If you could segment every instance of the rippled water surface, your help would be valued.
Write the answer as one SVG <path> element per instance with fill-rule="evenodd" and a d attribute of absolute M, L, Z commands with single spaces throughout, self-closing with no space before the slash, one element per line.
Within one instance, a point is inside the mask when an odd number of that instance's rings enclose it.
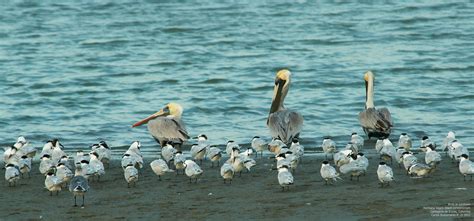
<path fill-rule="evenodd" d="M 141 140 L 147 148 L 157 146 L 144 127 L 130 128 L 134 122 L 155 112 L 171 101 L 181 103 L 185 109 L 183 117 L 191 134 L 206 133 L 214 143 L 224 143 L 228 138 L 247 144 L 254 135 L 269 137 L 266 121 L 271 100 L 274 77 L 277 70 L 287 66 L 293 73 L 292 85 L 286 101 L 286 107 L 300 111 L 306 120 L 301 137 L 308 147 L 320 145 L 322 135 L 332 135 L 342 145 L 352 131 L 362 132 L 356 116 L 364 107 L 365 91 L 362 73 L 370 69 L 376 73 L 375 92 L 375 105 L 387 107 L 391 110 L 396 127 L 391 137 L 396 138 L 401 132 L 408 132 L 417 142 L 425 133 L 439 143 L 449 130 L 454 130 L 463 144 L 472 148 L 474 128 L 474 5 L 467 3 L 444 3 L 431 1 L 427 3 L 366 4 L 274 3 L 216 3 L 173 1 L 156 3 L 152 1 L 95 1 L 91 3 L 58 3 L 39 1 L 24 1 L 17 3 L 1 3 L 0 8 L 0 124 L 0 145 L 12 144 L 18 135 L 24 135 L 36 146 L 41 146 L 44 141 L 52 137 L 59 137 L 67 148 L 85 147 L 103 138 L 113 146 L 127 145 L 133 140 Z"/>

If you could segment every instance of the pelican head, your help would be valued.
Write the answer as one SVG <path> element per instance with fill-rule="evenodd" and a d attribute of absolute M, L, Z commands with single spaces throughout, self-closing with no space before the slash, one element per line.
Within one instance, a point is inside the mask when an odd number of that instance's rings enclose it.
<path fill-rule="evenodd" d="M 179 118 L 181 117 L 183 110 L 182 106 L 176 103 L 168 103 L 166 106 L 159 111 L 139 121 L 132 125 L 132 127 L 136 127 L 149 122 L 149 121 L 158 117 L 165 116 L 171 116 Z"/>
<path fill-rule="evenodd" d="M 371 71 L 367 71 L 364 76 L 365 83 L 366 89 L 366 108 L 372 108 L 374 107 L 374 103 L 373 99 L 374 95 L 374 75 Z"/>
<path fill-rule="evenodd" d="M 284 108 L 283 106 L 283 102 L 288 92 L 290 83 L 291 76 L 291 72 L 290 71 L 286 69 L 281 69 L 283 70 L 278 71 L 276 75 L 275 82 L 274 90 L 271 108 L 269 113 L 273 113 Z"/>

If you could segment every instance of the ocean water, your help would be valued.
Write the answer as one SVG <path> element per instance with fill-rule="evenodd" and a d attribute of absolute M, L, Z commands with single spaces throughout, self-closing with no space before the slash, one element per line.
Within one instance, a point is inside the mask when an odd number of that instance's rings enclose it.
<path fill-rule="evenodd" d="M 247 144 L 255 134 L 269 138 L 266 120 L 270 106 L 275 73 L 281 68 L 289 68 L 293 73 L 292 84 L 285 103 L 288 108 L 299 111 L 305 119 L 301 142 L 308 148 L 320 146 L 323 136 L 331 135 L 342 147 L 352 131 L 362 133 L 357 117 L 364 107 L 365 91 L 363 75 L 368 69 L 375 72 L 375 106 L 390 108 L 396 126 L 391 136 L 396 140 L 400 133 L 407 132 L 417 145 L 424 134 L 440 143 L 449 130 L 453 130 L 464 145 L 472 148 L 474 141 L 474 5 L 464 1 L 448 3 L 434 1 L 412 3 L 372 4 L 298 2 L 234 1 L 223 3 L 199 1 L 103 1 L 59 3 L 55 1 L 10 1 L 0 4 L 0 142 L 2 146 L 11 145 L 19 135 L 24 135 L 35 146 L 42 146 L 43 142 L 54 137 L 58 137 L 67 149 L 87 148 L 91 144 L 103 139 L 113 147 L 125 147 L 135 140 L 141 140 L 145 149 L 156 149 L 157 145 L 148 133 L 146 127 L 131 128 L 132 123 L 157 111 L 172 100 L 184 106 L 183 118 L 191 135 L 206 133 L 213 144 L 224 144 L 229 138 Z"/>

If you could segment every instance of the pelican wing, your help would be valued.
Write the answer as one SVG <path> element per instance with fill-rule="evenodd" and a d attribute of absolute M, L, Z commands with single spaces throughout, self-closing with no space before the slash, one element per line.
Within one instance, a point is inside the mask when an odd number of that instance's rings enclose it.
<path fill-rule="evenodd" d="M 392 121 L 390 113 L 387 108 L 382 108 L 379 110 L 374 109 L 376 108 L 367 108 L 367 109 L 359 113 L 359 121 L 362 127 L 378 131 L 385 132 L 389 132 L 392 125 Z"/>
<path fill-rule="evenodd" d="M 170 140 L 181 143 L 190 138 L 183 122 L 183 121 L 178 118 L 159 117 L 148 122 L 148 129 L 152 136 L 160 141 L 164 139 L 166 140 Z"/>
<path fill-rule="evenodd" d="M 285 143 L 290 143 L 293 138 L 298 136 L 302 128 L 303 123 L 303 119 L 302 115 L 296 112 L 291 111 L 287 110 L 281 110 L 270 114 L 268 118 L 267 124 L 270 129 L 271 135 L 275 138 L 279 138 Z"/>

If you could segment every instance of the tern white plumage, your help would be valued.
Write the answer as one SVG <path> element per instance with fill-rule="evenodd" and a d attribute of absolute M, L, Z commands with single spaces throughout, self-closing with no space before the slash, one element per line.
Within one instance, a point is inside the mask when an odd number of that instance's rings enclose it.
<path fill-rule="evenodd" d="M 415 163 L 409 168 L 408 173 L 410 175 L 420 177 L 425 177 L 434 172 L 434 168 L 429 166 L 429 165 L 422 163 Z"/>
<path fill-rule="evenodd" d="M 447 135 L 444 139 L 443 142 L 443 147 L 442 145 L 443 150 L 449 152 L 450 150 L 451 143 L 456 139 L 455 137 L 455 133 L 453 131 L 449 131 Z"/>
<path fill-rule="evenodd" d="M 124 177 L 127 183 L 127 187 L 129 188 L 132 186 L 136 186 L 136 184 L 138 181 L 139 176 L 137 168 L 132 164 L 128 164 L 125 168 L 124 173 Z"/>
<path fill-rule="evenodd" d="M 289 190 L 290 186 L 294 184 L 294 180 L 293 176 L 286 165 L 285 165 L 278 169 L 278 179 L 279 183 L 282 188 L 282 191 L 286 190 L 285 189 Z"/>
<path fill-rule="evenodd" d="M 263 152 L 266 148 L 267 147 L 267 143 L 263 139 L 258 136 L 254 136 L 251 142 L 252 149 L 253 148 L 257 153 L 257 155 L 259 151 L 262 158 L 263 156 Z"/>
<path fill-rule="evenodd" d="M 80 162 L 80 166 L 82 169 L 82 176 L 83 176 L 88 179 L 90 178 L 88 177 L 94 176 L 95 172 L 94 168 L 89 165 L 89 161 L 87 160 L 83 160 Z"/>
<path fill-rule="evenodd" d="M 392 165 L 394 159 L 395 161 L 396 159 L 396 149 L 388 138 L 387 138 L 383 140 L 383 146 L 381 150 L 380 151 L 380 158 L 385 161 L 390 161 Z"/>
<path fill-rule="evenodd" d="M 240 158 L 244 166 L 247 170 L 249 173 L 251 169 L 251 168 L 255 166 L 256 165 L 256 161 L 251 156 L 253 152 L 253 149 L 249 147 L 247 150 L 239 154 L 239 158 Z"/>
<path fill-rule="evenodd" d="M 411 138 L 406 134 L 408 133 L 401 133 L 401 134 L 398 141 L 398 145 L 399 147 L 403 147 L 406 151 L 409 151 L 412 147 L 412 142 Z"/>
<path fill-rule="evenodd" d="M 40 160 L 39 170 L 41 174 L 46 175 L 49 169 L 54 166 L 56 165 L 52 160 L 50 155 L 46 154 L 42 156 Z"/>
<path fill-rule="evenodd" d="M 50 156 L 52 155 L 52 151 L 54 147 L 53 142 L 52 140 L 48 140 L 43 146 L 42 150 L 40 154 L 40 158 L 41 157 L 45 155 L 49 155 Z"/>
<path fill-rule="evenodd" d="M 22 177 L 26 176 L 24 175 L 27 174 L 28 174 L 28 177 L 30 177 L 31 165 L 32 159 L 27 156 L 28 155 L 23 155 L 19 161 L 18 166 L 19 169 Z"/>
<path fill-rule="evenodd" d="M 230 157 L 226 162 L 232 165 L 235 173 L 239 173 L 239 176 L 241 176 L 242 171 L 245 167 L 245 165 L 243 163 L 243 161 L 240 155 L 239 150 L 237 147 L 234 147 Z"/>
<path fill-rule="evenodd" d="M 63 156 L 67 156 L 67 155 L 63 150 L 64 146 L 60 143 L 58 139 L 53 139 L 52 142 L 53 148 L 52 146 L 51 157 L 52 161 L 55 163 L 59 162 L 59 161 Z"/>
<path fill-rule="evenodd" d="M 337 152 L 333 155 L 333 159 L 335 164 L 337 167 L 341 167 L 341 166 L 350 162 L 350 156 L 353 152 L 353 150 L 349 149 L 344 149 Z"/>
<path fill-rule="evenodd" d="M 234 141 L 233 140 L 229 140 L 226 145 L 226 153 L 229 157 L 231 155 L 234 148 L 237 148 L 240 153 L 240 149 L 241 149 L 239 145 Z"/>
<path fill-rule="evenodd" d="M 442 159 L 440 154 L 434 150 L 433 150 L 431 146 L 427 146 L 429 147 L 426 147 L 425 162 L 427 164 L 431 166 L 431 167 L 435 167 L 440 163 Z"/>
<path fill-rule="evenodd" d="M 203 171 L 199 166 L 198 164 L 191 160 L 186 160 L 185 163 L 185 173 L 189 178 L 191 183 L 194 178 L 195 182 L 196 184 L 198 179 L 201 175 L 202 175 Z"/>
<path fill-rule="evenodd" d="M 82 150 L 78 150 L 76 153 L 76 155 L 74 157 L 74 165 L 76 166 L 81 164 L 79 163 L 83 160 L 85 160 L 89 161 L 89 155 L 85 155 L 83 151 Z"/>
<path fill-rule="evenodd" d="M 377 153 L 381 153 L 380 152 L 384 145 L 384 139 L 377 139 L 376 143 L 375 144 L 375 149 Z"/>
<path fill-rule="evenodd" d="M 18 150 L 19 151 L 21 156 L 24 155 L 28 156 L 28 158 L 34 158 L 34 155 L 35 157 L 37 151 L 36 148 L 33 147 L 28 145 L 29 144 L 25 137 L 21 136 L 19 137 L 18 137 L 17 141 L 14 145 Z"/>
<path fill-rule="evenodd" d="M 230 184 L 231 182 L 232 184 L 232 178 L 233 180 L 234 174 L 235 174 L 234 169 L 232 165 L 226 162 L 226 163 L 223 164 L 220 170 L 220 174 L 222 177 L 225 184 L 228 180 Z"/>
<path fill-rule="evenodd" d="M 99 156 L 99 160 L 104 164 L 102 165 L 109 167 L 112 153 L 111 149 L 108 144 L 104 141 L 100 141 L 97 148 L 94 150 L 93 151 L 97 152 Z"/>
<path fill-rule="evenodd" d="M 71 170 L 62 163 L 59 163 L 56 167 L 56 175 L 60 180 L 62 184 L 63 185 L 67 185 L 69 181 L 70 181 L 73 176 L 73 174 Z"/>
<path fill-rule="evenodd" d="M 433 141 L 432 142 L 428 136 L 423 136 L 421 141 L 421 145 L 420 147 L 423 152 L 426 152 L 426 147 L 431 146 L 433 150 L 436 149 L 436 145 Z"/>
<path fill-rule="evenodd" d="M 178 150 L 174 148 L 172 142 L 168 142 L 167 144 L 163 146 L 161 150 L 161 154 L 164 160 L 170 165 L 171 161 L 173 160 L 175 155 L 177 151 Z"/>
<path fill-rule="evenodd" d="M 464 179 L 465 180 L 466 180 L 466 176 L 470 175 L 470 179 L 471 181 L 473 180 L 472 177 L 474 174 L 474 162 L 470 161 L 468 155 L 464 154 L 463 154 L 458 158 L 460 158 L 459 169 L 460 173 L 463 175 Z"/>
<path fill-rule="evenodd" d="M 169 169 L 168 165 L 167 164 L 164 160 L 160 159 L 156 159 L 150 163 L 150 166 L 154 173 L 158 176 L 159 180 L 161 180 L 161 176 L 168 172 L 174 172 L 174 170 Z"/>
<path fill-rule="evenodd" d="M 140 157 L 134 154 L 125 153 L 122 158 L 121 161 L 121 165 L 123 170 L 130 164 L 134 165 L 137 169 L 140 169 L 142 165 L 140 161 Z"/>
<path fill-rule="evenodd" d="M 13 164 L 7 164 L 5 168 L 5 180 L 7 181 L 9 186 L 15 186 L 18 181 L 20 178 L 20 172 L 19 167 Z"/>
<path fill-rule="evenodd" d="M 335 182 L 339 179 L 341 179 L 333 166 L 330 165 L 328 161 L 323 161 L 322 165 L 321 166 L 320 173 L 321 177 L 325 180 L 325 185 L 327 185 L 329 183 Z"/>
<path fill-rule="evenodd" d="M 143 167 L 143 163 L 144 165 L 143 159 L 140 148 L 141 148 L 141 143 L 138 141 L 133 141 L 128 150 L 125 152 L 124 156 L 126 156 L 134 162 L 133 165 L 138 169 L 144 168 Z M 127 164 L 123 165 L 121 166 L 127 166 L 125 165 Z"/>
<path fill-rule="evenodd" d="M 61 192 L 62 186 L 62 181 L 55 175 L 53 171 L 50 170 L 46 175 L 45 182 L 45 188 L 49 190 L 51 197 L 54 191 L 55 191 L 57 196 L 60 190 Z"/>
<path fill-rule="evenodd" d="M 325 154 L 325 159 L 328 160 L 327 154 L 328 156 L 328 154 L 332 156 L 336 151 L 336 144 L 330 137 L 326 137 L 323 139 L 322 146 L 323 151 Z"/>
<path fill-rule="evenodd" d="M 382 188 L 386 183 L 388 187 L 393 180 L 394 180 L 393 171 L 391 167 L 385 164 L 387 163 L 384 162 L 380 162 L 377 171 L 377 175 L 380 182 Z"/>
<path fill-rule="evenodd" d="M 298 138 L 293 138 L 291 145 L 289 149 L 293 154 L 294 155 L 299 159 L 301 159 L 304 155 L 304 146 L 300 144 Z"/>
<path fill-rule="evenodd" d="M 355 150 L 359 151 L 363 149 L 364 143 L 364 139 L 359 135 L 355 132 L 354 131 L 351 135 L 351 140 L 350 142 L 355 145 L 357 149 Z"/>
<path fill-rule="evenodd" d="M 453 142 L 452 140 L 451 147 L 449 147 L 453 150 L 450 152 L 452 159 L 459 161 L 461 160 L 460 156 L 464 154 L 468 156 L 469 156 L 469 152 L 467 148 L 462 145 L 458 140 L 454 140 Z"/>
<path fill-rule="evenodd" d="M 201 166 L 202 164 L 202 162 L 206 155 L 206 145 L 202 145 L 195 143 L 197 144 L 193 144 L 190 151 L 191 155 L 191 156 L 196 162 L 199 161 Z"/>
<path fill-rule="evenodd" d="M 406 151 L 402 153 L 403 164 L 405 169 L 407 172 L 407 174 L 409 174 L 408 172 L 410 167 L 418 162 L 418 159 L 411 153 Z"/>
<path fill-rule="evenodd" d="M 184 162 L 186 161 L 186 158 L 181 151 L 177 151 L 174 157 L 174 165 L 176 170 L 176 174 L 179 174 L 179 170 L 182 170 L 184 175 L 185 171 L 185 166 Z"/>
<path fill-rule="evenodd" d="M 359 177 L 363 174 L 364 174 L 367 168 L 366 165 L 363 164 L 362 161 L 357 160 L 357 155 L 353 154 L 351 156 L 350 162 L 339 167 L 339 171 L 343 174 L 350 174 L 350 179 L 351 181 L 353 177 L 357 177 L 357 181 L 359 181 Z"/>
<path fill-rule="evenodd" d="M 10 164 L 18 165 L 18 162 L 21 156 L 19 154 L 18 149 L 14 146 L 10 146 L 12 147 L 9 147 L 4 151 L 3 158 L 4 161 L 3 161 L 5 165 Z"/>
<path fill-rule="evenodd" d="M 218 162 L 217 163 L 219 167 L 221 156 L 222 158 L 222 151 L 216 146 L 211 146 L 207 154 L 207 158 L 211 161 L 211 167 L 214 167 L 214 162 Z"/>
<path fill-rule="evenodd" d="M 96 177 L 98 182 L 99 180 L 100 182 L 100 177 L 104 175 L 105 175 L 105 169 L 103 164 L 102 161 L 99 160 L 99 156 L 97 152 L 92 152 L 90 153 L 90 157 L 89 166 L 92 168 L 93 172 L 93 177 Z"/>

